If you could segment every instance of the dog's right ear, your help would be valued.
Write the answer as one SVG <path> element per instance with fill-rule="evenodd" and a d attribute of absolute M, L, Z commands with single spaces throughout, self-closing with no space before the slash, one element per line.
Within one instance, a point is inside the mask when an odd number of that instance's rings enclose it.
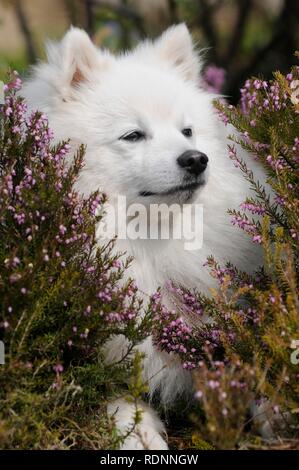
<path fill-rule="evenodd" d="M 93 77 L 97 76 L 107 65 L 108 59 L 108 55 L 96 48 L 85 31 L 81 29 L 72 27 L 66 34 L 60 43 L 55 43 L 49 42 L 46 47 L 47 53 L 48 64 L 52 69 L 51 75 L 52 83 L 64 100 L 70 99 L 75 89 L 85 82 L 92 82 Z"/>

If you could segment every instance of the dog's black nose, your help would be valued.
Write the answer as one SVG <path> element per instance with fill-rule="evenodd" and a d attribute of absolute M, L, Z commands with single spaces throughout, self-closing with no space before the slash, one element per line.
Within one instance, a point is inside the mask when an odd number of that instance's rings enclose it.
<path fill-rule="evenodd" d="M 192 174 L 197 175 L 201 174 L 206 168 L 207 167 L 208 159 L 207 155 L 201 152 L 194 150 L 187 150 L 181 155 L 177 158 L 178 165 L 185 169 Z"/>

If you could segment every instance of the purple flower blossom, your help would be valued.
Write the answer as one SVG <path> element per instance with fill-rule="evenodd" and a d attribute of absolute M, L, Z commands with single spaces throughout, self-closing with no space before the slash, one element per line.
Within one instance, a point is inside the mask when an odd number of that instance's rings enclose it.
<path fill-rule="evenodd" d="M 247 211 L 251 212 L 252 214 L 263 215 L 264 215 L 266 211 L 265 208 L 260 205 L 253 203 L 247 202 L 245 202 L 240 204 L 241 209 Z"/>
<path fill-rule="evenodd" d="M 243 230 L 252 236 L 253 243 L 254 242 L 260 244 L 262 241 L 262 237 L 260 233 L 259 234 L 258 229 L 255 223 L 250 221 L 249 220 L 244 214 L 244 216 L 240 215 L 236 214 L 238 215 L 234 215 L 231 219 L 231 224 L 236 225 Z"/>
<path fill-rule="evenodd" d="M 207 347 L 212 350 L 218 346 L 219 342 L 219 329 L 212 327 L 205 327 L 203 323 L 200 328 L 195 330 L 187 322 L 183 316 L 179 316 L 175 311 L 167 309 L 161 302 L 161 293 L 157 292 L 151 297 L 153 310 L 156 314 L 155 319 L 154 338 L 155 344 L 161 349 L 171 354 L 178 355 L 182 361 L 182 366 L 184 369 L 191 370 L 199 366 L 200 361 L 205 354 L 204 350 Z M 172 286 L 171 289 L 175 294 L 178 301 L 181 301 L 181 308 L 187 317 L 191 318 L 192 314 L 197 316 L 201 316 L 203 312 L 197 300 L 194 304 L 194 311 L 190 302 L 191 297 L 195 300 L 194 297 L 180 288 Z"/>
<path fill-rule="evenodd" d="M 214 65 L 208 65 L 203 72 L 204 88 L 210 92 L 215 93 L 220 93 L 225 81 L 226 75 L 226 71 L 222 68 L 218 67 Z"/>
<path fill-rule="evenodd" d="M 64 163 L 71 147 L 67 142 L 52 147 L 53 132 L 49 129 L 46 116 L 38 112 L 27 114 L 27 107 L 23 99 L 15 93 L 21 83 L 18 79 L 6 86 L 7 94 L 4 105 L 0 107 L 1 131 L 10 133 L 16 141 L 5 137 L 6 148 L 1 154 L 0 209 L 0 227 L 9 227 L 15 239 L 6 242 L 9 254 L 4 261 L 5 274 L 4 283 L 0 283 L 1 297 L 5 298 L 4 305 L 5 313 L 18 317 L 19 309 L 24 310 L 38 295 L 36 287 L 44 284 L 45 288 L 54 289 L 55 295 L 49 295 L 52 307 L 45 306 L 53 316 L 63 307 L 63 322 L 58 326 L 56 319 L 51 323 L 61 330 L 67 329 L 60 351 L 63 355 L 63 349 L 72 347 L 72 351 L 80 350 L 83 355 L 90 354 L 90 346 L 97 330 L 106 331 L 106 336 L 124 331 L 130 336 L 140 335 L 143 340 L 150 332 L 148 327 L 141 336 L 135 322 L 140 308 L 137 300 L 137 288 L 134 282 L 127 282 L 124 286 L 118 283 L 122 276 L 123 263 L 115 257 L 108 256 L 109 250 L 102 253 L 96 244 L 95 233 L 98 209 L 105 201 L 105 196 L 96 193 L 87 198 L 75 191 L 74 184 L 83 163 L 83 150 L 72 165 Z M 54 369 L 57 374 L 63 371 L 62 366 L 59 362 Z M 5 318 L 1 323 L 3 329 L 7 323 Z M 6 300 L 8 286 L 10 295 Z"/>
<path fill-rule="evenodd" d="M 59 374 L 63 372 L 64 368 L 62 364 L 58 363 L 59 364 L 56 364 L 53 368 L 56 373 Z"/>
<path fill-rule="evenodd" d="M 273 82 L 269 83 L 259 79 L 252 79 L 246 81 L 244 86 L 241 90 L 241 108 L 244 115 L 249 115 L 253 112 L 258 117 L 262 115 L 266 111 L 275 112 L 285 108 L 288 97 L 284 91 L 282 90 L 277 82 Z"/>

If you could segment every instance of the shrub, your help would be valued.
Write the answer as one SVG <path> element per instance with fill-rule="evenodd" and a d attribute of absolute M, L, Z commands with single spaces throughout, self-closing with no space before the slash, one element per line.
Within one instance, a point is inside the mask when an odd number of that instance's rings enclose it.
<path fill-rule="evenodd" d="M 199 430 L 198 439 L 207 439 L 215 448 L 233 448 L 254 445 L 257 429 L 249 415 L 249 409 L 254 402 L 263 405 L 261 409 L 268 420 L 266 425 L 276 437 L 280 436 L 298 443 L 299 377 L 299 301 L 298 297 L 299 205 L 298 195 L 299 165 L 299 67 L 294 67 L 286 77 L 277 71 L 272 80 L 267 82 L 259 78 L 247 80 L 241 92 L 241 102 L 236 108 L 221 101 L 215 104 L 225 124 L 230 123 L 239 131 L 239 137 L 231 136 L 232 143 L 229 147 L 229 156 L 254 189 L 255 196 L 240 202 L 240 211 L 228 210 L 232 223 L 252 237 L 252 242 L 262 244 L 264 254 L 263 267 L 253 275 L 242 272 L 228 262 L 225 266 L 220 266 L 212 255 L 206 262 L 211 274 L 218 282 L 219 288 L 210 299 L 199 292 L 191 292 L 180 286 L 170 286 L 176 298 L 177 313 L 170 312 L 164 307 L 156 307 L 159 316 L 164 319 L 163 324 L 157 328 L 156 341 L 160 348 L 182 357 L 184 367 L 195 370 L 196 396 L 204 413 L 204 420 L 196 419 Z M 272 196 L 256 179 L 254 175 L 238 155 L 235 142 L 252 154 L 264 167 L 268 177 L 267 182 L 273 190 Z M 210 316 L 214 322 L 208 325 L 200 321 L 204 315 Z M 259 222 L 253 217 L 259 214 Z"/>
<path fill-rule="evenodd" d="M 27 113 L 26 103 L 17 93 L 21 86 L 20 78 L 15 74 L 4 88 L 6 98 L 0 109 L 0 335 L 5 345 L 6 363 L 1 365 L 0 386 L 0 448 L 105 448 L 118 446 L 119 437 L 106 417 L 106 398 L 120 391 L 128 381 L 136 382 L 136 375 L 131 372 L 139 370 L 128 356 L 113 366 L 107 366 L 103 361 L 101 350 L 103 343 L 115 334 L 124 334 L 132 347 L 150 334 L 151 314 L 149 308 L 141 321 L 137 324 L 136 317 L 142 306 L 133 280 L 121 281 L 129 261 L 112 254 L 112 242 L 100 247 L 96 244 L 95 231 L 106 197 L 96 193 L 84 198 L 73 188 L 83 163 L 84 147 L 80 148 L 71 165 L 65 165 L 65 157 L 70 150 L 67 142 L 52 146 L 53 137 L 45 116 L 39 112 Z"/>
<path fill-rule="evenodd" d="M 158 348 L 182 358 L 182 366 L 193 371 L 196 384 L 193 445 L 203 448 L 267 448 L 268 444 L 257 437 L 258 426 L 249 413 L 254 404 L 267 418 L 267 426 L 285 447 L 298 447 L 299 371 L 299 305 L 298 292 L 299 204 L 298 200 L 299 128 L 299 67 L 294 67 L 286 77 L 277 72 L 270 83 L 258 78 L 247 81 L 241 92 L 241 104 L 235 108 L 219 101 L 216 106 L 225 123 L 232 123 L 239 132 L 229 147 L 229 156 L 251 184 L 256 196 L 240 202 L 240 211 L 228 210 L 233 224 L 248 233 L 254 243 L 262 244 L 264 252 L 264 264 L 253 276 L 240 271 L 229 262 L 223 267 L 211 255 L 205 265 L 220 287 L 209 297 L 170 282 L 169 288 L 175 300 L 177 311 L 170 311 L 162 305 L 160 292 L 155 294 L 141 321 L 136 320 L 142 304 L 133 280 L 123 281 L 123 273 L 130 262 L 112 253 L 113 242 L 101 247 L 96 244 L 95 229 L 104 209 L 105 195 L 96 193 L 84 198 L 77 193 L 74 186 L 83 162 L 84 148 L 80 148 L 71 165 L 64 164 L 69 149 L 67 142 L 52 146 L 52 135 L 44 115 L 37 112 L 28 116 L 25 101 L 16 94 L 21 84 L 17 74 L 5 88 L 5 101 L 0 110 L 0 333 L 6 348 L 6 364 L 0 367 L 0 448 L 115 448 L 121 439 L 105 415 L 106 400 L 117 392 L 127 389 L 134 402 L 146 390 L 140 379 L 140 357 L 128 354 L 117 364 L 108 367 L 103 360 L 101 346 L 114 334 L 124 334 L 132 348 L 152 331 Z M 264 166 L 273 194 L 269 194 L 238 155 L 235 142 L 251 153 Z M 214 321 L 207 323 L 203 320 L 207 315 Z"/>

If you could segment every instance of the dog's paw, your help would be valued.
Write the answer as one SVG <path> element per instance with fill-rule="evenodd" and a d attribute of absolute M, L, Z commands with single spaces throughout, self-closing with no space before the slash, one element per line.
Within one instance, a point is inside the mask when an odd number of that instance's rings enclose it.
<path fill-rule="evenodd" d="M 159 432 L 155 429 L 148 426 L 137 426 L 136 432 L 132 432 L 125 440 L 120 449 L 123 450 L 168 450 L 168 445 Z"/>
<path fill-rule="evenodd" d="M 166 438 L 166 432 L 163 424 L 157 415 L 156 412 L 143 402 L 139 402 L 137 406 L 138 410 L 142 412 L 141 421 L 136 425 L 134 425 L 134 419 L 136 412 L 136 406 L 123 399 L 119 399 L 109 403 L 107 411 L 109 416 L 113 419 L 118 429 L 122 435 L 128 434 L 121 446 L 121 450 L 167 450 L 168 446 L 163 436 Z"/>
<path fill-rule="evenodd" d="M 267 400 L 265 400 L 258 404 L 253 403 L 251 407 L 251 411 L 255 425 L 257 426 L 258 431 L 262 438 L 268 441 L 276 440 L 278 436 L 282 435 L 286 432 L 288 428 L 292 423 L 292 418 L 290 413 L 284 412 L 275 413 Z"/>

